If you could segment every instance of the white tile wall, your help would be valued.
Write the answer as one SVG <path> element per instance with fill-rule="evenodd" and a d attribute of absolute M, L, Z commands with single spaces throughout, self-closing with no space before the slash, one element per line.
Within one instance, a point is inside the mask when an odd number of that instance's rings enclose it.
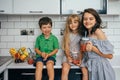
<path fill-rule="evenodd" d="M 19 21 L 17 22 L 13 22 L 15 23 L 14 28 L 19 29 L 27 29 L 28 28 L 26 20 L 25 22 L 23 21 Z"/>
<path fill-rule="evenodd" d="M 31 21 L 27 22 L 27 24 L 28 28 L 35 29 L 37 29 L 38 28 L 39 30 L 38 22 L 36 21 L 37 22 L 33 21 Z"/>
<path fill-rule="evenodd" d="M 7 21 L 14 21 L 12 22 L 16 21 L 20 21 L 21 17 L 20 19 L 20 16 L 14 15 L 10 15 L 12 16 L 7 16 Z"/>
<path fill-rule="evenodd" d="M 20 20 L 21 18 L 21 21 L 34 21 L 34 17 L 29 15 L 27 16 L 28 15 L 24 16 L 21 16 Z"/>
<path fill-rule="evenodd" d="M 0 48 L 7 48 L 7 43 L 3 42 L 1 43 L 0 44 Z"/>
<path fill-rule="evenodd" d="M 1 36 L 1 43 L 4 42 L 13 42 L 14 40 L 14 36 L 10 36 L 6 35 L 5 36 Z"/>
<path fill-rule="evenodd" d="M 7 35 L 7 30 L 9 29 L 0 29 L 0 35 Z"/>
<path fill-rule="evenodd" d="M 55 22 L 55 27 L 53 27 L 59 29 L 63 28 L 64 30 L 65 26 L 65 21 L 61 22 L 63 21 L 58 21 L 60 22 Z"/>
<path fill-rule="evenodd" d="M 110 62 L 114 69 L 116 77 L 116 80 L 120 80 L 120 61 L 119 63 L 120 59 L 120 55 L 115 55 L 113 59 L 111 60 L 110 61 Z"/>
<path fill-rule="evenodd" d="M 52 29 L 52 34 L 55 34 L 53 35 L 59 36 L 60 34 L 60 29 Z"/>
<path fill-rule="evenodd" d="M 0 16 L 0 21 L 7 21 L 8 19 L 6 18 L 9 18 L 5 15 L 1 15 L 3 16 Z"/>
<path fill-rule="evenodd" d="M 8 49 L 12 48 L 16 48 L 16 49 L 20 48 L 20 42 L 19 42 L 11 41 L 13 42 L 8 42 L 7 45 L 6 49 L 7 48 Z M 4 53 L 1 54 L 3 54 L 6 52 L 7 53 L 9 51 L 5 51 Z"/>
<path fill-rule="evenodd" d="M 9 36 L 13 35 L 13 36 L 17 35 L 15 36 L 20 35 L 20 29 L 8 29 L 7 32 L 8 37 Z"/>
<path fill-rule="evenodd" d="M 111 59 L 109 60 L 111 64 L 112 64 L 114 68 L 119 67 L 120 67 L 120 61 L 119 63 L 120 59 L 120 55 L 114 55 L 113 59 Z"/>
<path fill-rule="evenodd" d="M 4 29 L 9 29 L 14 28 L 14 22 L 9 21 L 11 22 L 8 21 L 4 21 L 2 22 L 1 23 L 1 28 Z"/>
<path fill-rule="evenodd" d="M 0 33 L 0 53 L 3 54 L 5 53 L 1 53 L 1 52 L 5 52 L 7 53 L 6 49 L 10 50 L 9 49 L 10 47 L 14 47 L 18 48 L 24 46 L 25 46 L 29 47 L 34 48 L 34 43 L 36 38 L 41 32 L 38 25 L 38 21 L 37 20 L 43 16 L 33 15 L 34 16 L 21 15 L 23 16 L 15 15 L 16 16 L 10 15 L 6 15 L 8 16 L 0 16 L 1 26 Z M 119 15 L 103 15 L 105 16 L 101 16 L 102 20 L 107 24 L 104 25 L 107 25 L 107 28 L 103 29 L 103 30 L 107 36 L 108 38 L 115 47 L 115 54 L 119 54 L 118 50 L 116 52 L 116 48 L 117 49 L 120 49 L 119 45 L 120 39 L 119 37 L 120 33 L 120 20 Z M 60 34 L 60 30 L 65 28 L 65 22 L 66 16 L 60 17 L 62 16 L 49 16 L 47 17 L 51 17 L 53 21 L 53 31 L 52 29 L 53 34 L 54 34 L 59 38 L 59 42 L 61 45 L 61 38 L 62 36 Z M 33 36 L 29 35 L 22 36 L 21 37 L 20 32 L 23 29 L 32 29 L 34 30 L 34 34 Z"/>
<path fill-rule="evenodd" d="M 28 36 L 15 36 L 15 42 L 27 42 L 28 40 Z"/>
<path fill-rule="evenodd" d="M 28 36 L 28 40 L 26 41 L 30 42 L 34 42 L 36 40 L 36 36 Z"/>

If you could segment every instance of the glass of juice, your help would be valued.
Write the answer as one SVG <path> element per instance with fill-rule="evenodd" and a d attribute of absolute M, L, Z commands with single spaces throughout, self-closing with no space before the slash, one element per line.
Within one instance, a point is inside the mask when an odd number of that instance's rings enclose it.
<path fill-rule="evenodd" d="M 88 40 L 89 42 L 89 38 L 87 37 L 82 37 L 81 41 L 80 42 L 80 50 L 81 52 L 85 52 L 86 50 L 86 44 Z"/>
<path fill-rule="evenodd" d="M 72 52 L 72 54 L 73 62 L 72 60 L 73 64 L 77 65 L 78 63 L 79 65 L 79 53 L 77 52 Z"/>

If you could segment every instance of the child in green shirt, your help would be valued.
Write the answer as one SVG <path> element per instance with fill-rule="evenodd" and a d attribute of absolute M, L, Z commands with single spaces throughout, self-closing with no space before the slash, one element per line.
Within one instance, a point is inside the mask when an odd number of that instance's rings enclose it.
<path fill-rule="evenodd" d="M 35 44 L 36 60 L 36 67 L 35 76 L 35 80 L 42 80 L 42 74 L 43 66 L 46 65 L 48 75 L 49 79 L 50 80 L 54 80 L 54 65 L 56 61 L 56 54 L 58 51 L 59 45 L 57 37 L 55 36 L 51 33 L 52 27 L 52 20 L 48 17 L 42 17 L 39 21 L 39 25 L 40 29 L 42 32 L 42 34 L 37 37 Z"/>

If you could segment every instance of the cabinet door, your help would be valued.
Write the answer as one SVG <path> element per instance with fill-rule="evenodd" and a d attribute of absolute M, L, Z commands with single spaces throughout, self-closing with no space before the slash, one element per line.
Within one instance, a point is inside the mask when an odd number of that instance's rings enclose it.
<path fill-rule="evenodd" d="M 115 15 L 119 15 L 120 13 L 120 8 L 119 10 L 120 6 L 120 1 L 118 0 L 108 0 L 108 5 L 107 14 Z"/>
<path fill-rule="evenodd" d="M 8 14 L 12 13 L 12 0 L 0 0 L 0 14 Z"/>
<path fill-rule="evenodd" d="M 0 80 L 4 80 L 4 72 L 3 72 L 1 73 L 0 74 Z"/>
<path fill-rule="evenodd" d="M 82 80 L 82 74 L 80 69 L 70 69 L 69 76 L 69 80 Z"/>
<path fill-rule="evenodd" d="M 35 69 L 9 69 L 8 72 L 8 80 L 35 80 Z"/>
<path fill-rule="evenodd" d="M 14 0 L 14 13 L 19 14 L 60 14 L 60 0 Z"/>
<path fill-rule="evenodd" d="M 93 8 L 99 11 L 100 13 L 101 11 L 102 10 L 107 9 L 106 1 L 108 0 L 90 0 L 92 1 L 88 0 L 62 0 L 62 14 L 70 14 L 74 13 L 79 14 L 82 12 L 83 12 L 84 9 L 89 8 Z"/>

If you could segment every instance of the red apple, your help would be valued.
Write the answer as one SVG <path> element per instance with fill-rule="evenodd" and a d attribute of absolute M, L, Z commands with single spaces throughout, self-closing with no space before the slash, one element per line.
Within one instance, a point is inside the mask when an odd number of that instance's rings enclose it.
<path fill-rule="evenodd" d="M 79 64 L 79 60 L 73 60 L 73 64 L 76 64 L 74 65 Z"/>
<path fill-rule="evenodd" d="M 28 59 L 28 64 L 33 64 L 34 62 L 35 61 L 31 58 Z"/>

